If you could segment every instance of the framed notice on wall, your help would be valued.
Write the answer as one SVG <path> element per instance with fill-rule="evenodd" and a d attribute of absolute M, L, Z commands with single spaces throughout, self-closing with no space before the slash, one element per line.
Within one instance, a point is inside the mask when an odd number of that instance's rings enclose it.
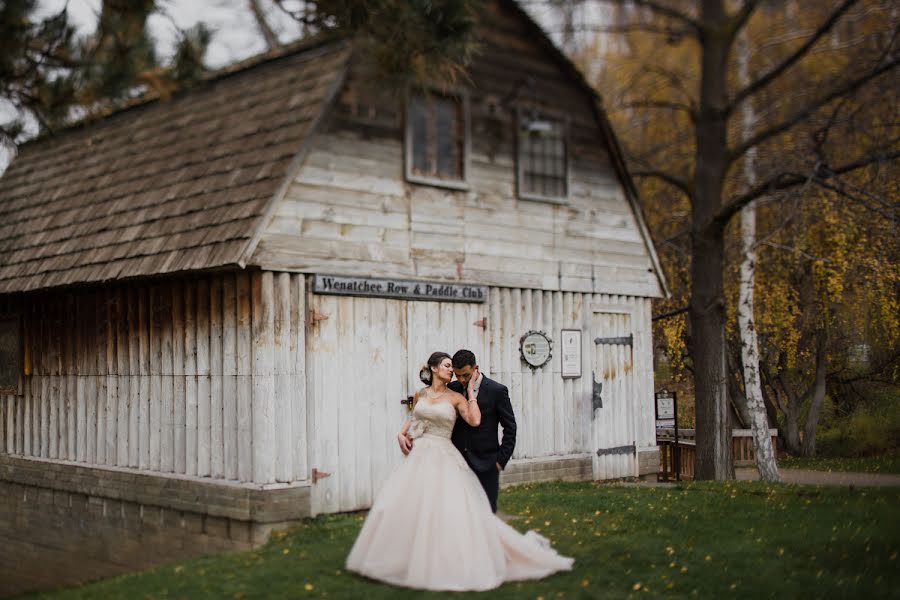
<path fill-rule="evenodd" d="M 577 329 L 562 329 L 561 334 L 561 374 L 563 378 L 578 378 L 582 376 L 582 331 Z"/>
<path fill-rule="evenodd" d="M 19 317 L 0 317 L 0 393 L 7 394 L 19 394 L 19 379 L 21 368 L 21 342 Z"/>

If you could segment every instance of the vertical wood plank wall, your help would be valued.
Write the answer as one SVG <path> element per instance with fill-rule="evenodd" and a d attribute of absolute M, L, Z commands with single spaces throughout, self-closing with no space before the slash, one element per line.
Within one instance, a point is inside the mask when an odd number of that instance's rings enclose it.
<path fill-rule="evenodd" d="M 0 299 L 0 313 L 21 314 L 23 323 L 24 375 L 22 395 L 0 395 L 0 451 L 11 454 L 247 482 L 268 483 L 304 480 L 308 478 L 304 343 L 305 281 L 303 275 L 257 271 L 214 275 L 155 283 L 126 284 Z"/>
<path fill-rule="evenodd" d="M 507 385 L 517 420 L 517 443 L 513 458 L 531 458 L 597 451 L 591 447 L 592 392 L 591 369 L 595 337 L 609 335 L 609 332 L 592 331 L 593 308 L 600 306 L 616 306 L 630 311 L 634 338 L 633 361 L 635 386 L 630 399 L 630 410 L 634 425 L 635 442 L 639 451 L 656 445 L 653 423 L 653 384 L 651 330 L 651 300 L 647 298 L 571 292 L 556 292 L 511 288 L 491 288 L 488 318 L 490 353 L 485 361 L 491 377 Z M 519 338 L 529 330 L 542 330 L 553 340 L 553 356 L 549 364 L 533 372 L 519 357 Z M 562 328 L 582 329 L 582 378 L 564 380 L 561 376 L 560 332 Z"/>

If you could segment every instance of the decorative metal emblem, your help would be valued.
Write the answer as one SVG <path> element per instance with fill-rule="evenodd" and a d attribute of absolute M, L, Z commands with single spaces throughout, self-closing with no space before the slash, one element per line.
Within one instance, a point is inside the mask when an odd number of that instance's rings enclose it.
<path fill-rule="evenodd" d="M 533 370 L 540 368 L 549 362 L 552 356 L 552 341 L 543 331 L 529 331 L 520 338 L 520 343 L 519 347 L 521 359 Z"/>

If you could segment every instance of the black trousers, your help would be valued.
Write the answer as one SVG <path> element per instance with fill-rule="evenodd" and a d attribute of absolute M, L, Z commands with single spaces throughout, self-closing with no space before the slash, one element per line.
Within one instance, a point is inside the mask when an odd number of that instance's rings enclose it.
<path fill-rule="evenodd" d="M 475 472 L 480 482 L 488 497 L 492 511 L 496 514 L 497 508 L 497 503 L 499 488 L 499 472 L 495 466 L 484 472 Z"/>

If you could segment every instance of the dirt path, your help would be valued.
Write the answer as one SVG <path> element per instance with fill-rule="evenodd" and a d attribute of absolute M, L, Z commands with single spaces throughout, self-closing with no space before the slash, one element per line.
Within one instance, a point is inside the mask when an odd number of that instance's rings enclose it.
<path fill-rule="evenodd" d="M 900 475 L 894 474 L 885 474 L 852 472 L 822 471 L 802 469 L 784 468 L 780 470 L 783 483 L 788 483 L 808 485 L 823 485 L 869 487 L 900 487 Z M 758 480 L 758 471 L 754 468 L 742 467 L 736 469 L 736 480 Z"/>

